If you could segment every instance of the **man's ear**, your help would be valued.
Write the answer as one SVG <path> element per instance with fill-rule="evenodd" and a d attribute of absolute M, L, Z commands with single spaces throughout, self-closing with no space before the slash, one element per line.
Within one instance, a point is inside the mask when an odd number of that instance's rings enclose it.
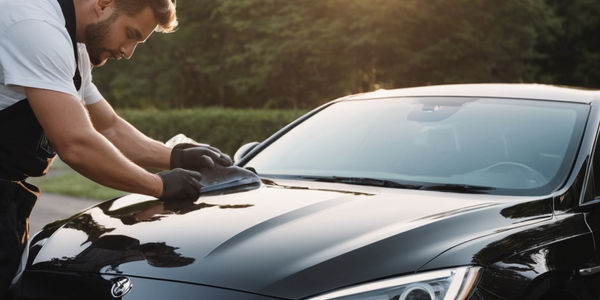
<path fill-rule="evenodd" d="M 98 13 L 100 13 L 106 9 L 110 7 L 115 3 L 113 3 L 114 1 L 112 0 L 95 0 L 96 4 L 96 9 Z"/>

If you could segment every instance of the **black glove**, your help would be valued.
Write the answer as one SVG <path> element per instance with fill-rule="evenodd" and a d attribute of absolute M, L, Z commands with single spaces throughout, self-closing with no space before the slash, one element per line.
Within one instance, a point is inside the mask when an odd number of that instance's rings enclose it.
<path fill-rule="evenodd" d="M 180 168 L 191 170 L 199 170 L 207 168 L 213 168 L 217 164 L 227 167 L 232 165 L 233 163 L 230 157 L 214 147 L 206 145 L 199 145 L 188 143 L 182 143 L 176 145 L 172 150 L 170 160 L 170 165 L 171 169 Z"/>
<path fill-rule="evenodd" d="M 163 188 L 162 195 L 158 198 L 165 201 L 196 201 L 200 195 L 200 190 L 202 186 L 200 182 L 203 176 L 198 172 L 178 168 L 172 170 L 160 172 L 158 174 L 162 180 L 163 184 Z"/>

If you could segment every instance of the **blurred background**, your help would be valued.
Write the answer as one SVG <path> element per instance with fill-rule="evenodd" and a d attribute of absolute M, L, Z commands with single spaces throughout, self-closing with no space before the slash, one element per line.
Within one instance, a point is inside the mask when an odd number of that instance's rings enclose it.
<path fill-rule="evenodd" d="M 173 34 L 154 33 L 145 44 L 138 46 L 131 60 L 112 61 L 93 71 L 94 81 L 105 97 L 122 116 L 151 137 L 164 141 L 180 132 L 198 141 L 214 145 L 231 154 L 244 143 L 263 140 L 284 125 L 311 109 L 332 99 L 354 93 L 376 90 L 435 84 L 493 82 L 530 82 L 600 88 L 600 1 L 594 0 L 329 0 L 177 0 L 180 28 Z M 122 193 L 101 187 L 72 172 L 59 161 L 46 178 L 35 180 L 44 192 L 66 194 L 88 198 L 105 199 Z"/>
<path fill-rule="evenodd" d="M 600 1 L 593 0 L 365 0 L 177 0 L 180 27 L 176 33 L 164 35 L 155 33 L 145 44 L 138 47 L 132 60 L 112 62 L 94 71 L 94 80 L 104 94 L 115 106 L 125 108 L 184 108 L 213 106 L 243 108 L 309 108 L 347 94 L 378 89 L 450 83 L 479 82 L 534 82 L 600 88 Z"/>

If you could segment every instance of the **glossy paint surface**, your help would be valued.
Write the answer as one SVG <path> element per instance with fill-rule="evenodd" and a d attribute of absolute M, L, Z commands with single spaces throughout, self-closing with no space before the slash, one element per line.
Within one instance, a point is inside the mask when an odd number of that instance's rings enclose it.
<path fill-rule="evenodd" d="M 194 203 L 167 204 L 155 199 L 134 195 L 103 203 L 69 220 L 47 240 L 33 261 L 30 270 L 54 270 L 137 276 L 166 279 L 227 288 L 277 297 L 297 298 L 369 280 L 413 272 L 450 247 L 504 228 L 516 227 L 551 218 L 551 200 L 517 199 L 513 197 L 387 189 L 327 183 L 312 183 L 296 181 L 267 181 L 265 185 L 255 190 L 224 195 L 204 196 Z"/>

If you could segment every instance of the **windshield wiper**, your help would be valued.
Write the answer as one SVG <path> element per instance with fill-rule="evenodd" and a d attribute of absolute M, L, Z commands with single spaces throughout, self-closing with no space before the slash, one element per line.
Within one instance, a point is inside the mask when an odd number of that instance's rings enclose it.
<path fill-rule="evenodd" d="M 399 188 L 410 189 L 419 189 L 424 186 L 419 185 L 407 184 L 391 180 L 373 178 L 359 177 L 351 177 L 329 176 L 299 176 L 303 179 L 309 179 L 317 181 L 328 182 L 341 183 L 361 185 L 375 186 L 380 187 Z"/>
<path fill-rule="evenodd" d="M 409 189 L 419 190 L 438 191 L 469 193 L 486 193 L 489 191 L 496 190 L 496 188 L 487 186 L 482 186 L 463 184 L 446 184 L 424 183 L 413 184 L 405 183 L 393 180 L 363 177 L 324 176 L 299 175 L 290 175 L 282 177 L 297 178 L 322 182 L 344 183 L 349 184 L 363 185 L 372 186 L 392 188 Z"/>
<path fill-rule="evenodd" d="M 485 193 L 488 191 L 494 190 L 497 188 L 486 186 L 482 186 L 463 184 L 435 184 L 431 185 L 425 185 L 419 188 L 422 190 L 445 191 L 453 192 L 474 193 Z"/>

